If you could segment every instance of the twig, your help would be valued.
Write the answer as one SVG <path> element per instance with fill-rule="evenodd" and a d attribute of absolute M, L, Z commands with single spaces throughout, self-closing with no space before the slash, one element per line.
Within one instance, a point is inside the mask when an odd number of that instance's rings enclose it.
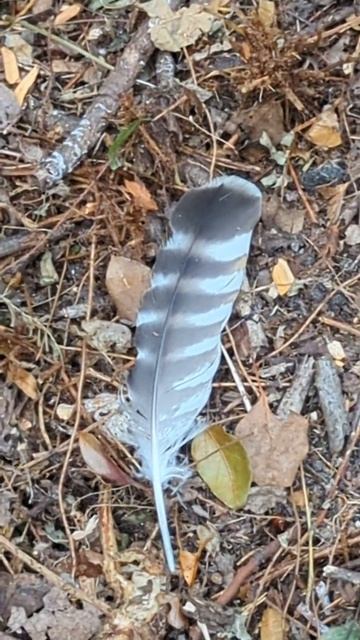
<path fill-rule="evenodd" d="M 345 332 L 343 333 L 348 333 L 357 337 L 360 338 L 360 330 L 352 326 L 347 323 L 343 322 L 324 316 L 323 315 L 320 319 L 321 322 L 328 326 L 336 328 L 340 331 Z"/>
<path fill-rule="evenodd" d="M 331 565 L 327 565 L 323 570 L 324 575 L 327 577 L 343 580 L 351 583 L 355 585 L 360 585 L 360 572 L 344 568 Z"/>
<path fill-rule="evenodd" d="M 82 159 L 97 142 L 108 122 L 110 117 L 115 114 L 118 109 L 121 96 L 131 89 L 139 73 L 154 50 L 154 46 L 150 37 L 148 20 L 145 20 L 137 30 L 117 61 L 115 69 L 109 73 L 98 95 L 85 113 L 76 127 L 60 145 L 60 146 L 45 159 L 37 173 L 37 177 L 42 187 L 49 187 L 60 181 L 76 167 Z"/>
<path fill-rule="evenodd" d="M 307 586 L 306 601 L 308 607 L 309 605 L 312 594 L 314 582 L 314 560 L 313 537 L 313 527 L 311 517 L 311 513 L 307 490 L 305 477 L 303 465 L 301 463 L 300 467 L 301 481 L 305 507 L 307 528 L 308 536 L 308 575 Z"/>
<path fill-rule="evenodd" d="M 72 571 L 75 575 L 77 562 L 75 545 L 67 519 L 63 498 L 64 485 L 68 466 L 80 424 L 82 409 L 82 395 L 86 372 L 86 356 L 87 350 L 86 339 L 84 339 L 82 346 L 81 368 L 79 378 L 75 421 L 72 433 L 69 442 L 60 476 L 58 490 L 60 510 L 64 526 L 69 542 L 73 565 Z M 92 302 L 94 277 L 93 273 L 94 269 L 95 249 L 95 236 L 93 236 L 90 258 L 89 281 L 89 293 L 88 300 L 87 319 L 90 319 Z"/>
<path fill-rule="evenodd" d="M 294 412 L 300 414 L 302 410 L 303 406 L 313 378 L 314 358 L 310 357 L 309 358 L 305 357 L 297 370 L 290 388 L 285 393 L 279 405 L 276 413 L 279 418 L 284 419 L 289 417 L 290 413 Z"/>
<path fill-rule="evenodd" d="M 330 357 L 322 357 L 316 361 L 316 373 L 315 382 L 317 389 L 328 436 L 329 446 L 331 453 L 336 453 L 341 451 L 344 445 L 345 435 L 349 433 L 350 429 L 348 414 L 345 407 L 341 386 L 341 382 L 334 363 Z"/>
<path fill-rule="evenodd" d="M 317 218 L 314 211 L 309 202 L 306 196 L 304 191 L 301 186 L 296 172 L 290 161 L 288 165 L 290 172 L 292 178 L 294 182 L 300 197 L 304 204 L 305 208 L 309 215 L 310 220 L 314 223 L 317 223 Z"/>
<path fill-rule="evenodd" d="M 238 390 L 246 411 L 250 412 L 252 407 L 251 403 L 244 386 L 240 377 L 227 351 L 223 345 L 221 345 L 222 352 L 225 359 L 232 375 Z"/>

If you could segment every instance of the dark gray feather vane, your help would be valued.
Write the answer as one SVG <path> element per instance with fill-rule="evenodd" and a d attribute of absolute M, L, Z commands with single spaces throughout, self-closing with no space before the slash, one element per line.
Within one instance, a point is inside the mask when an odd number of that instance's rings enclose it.
<path fill-rule="evenodd" d="M 236 176 L 217 178 L 204 187 L 191 190 L 182 197 L 171 214 L 172 237 L 159 252 L 153 272 L 151 287 L 145 294 L 137 322 L 136 335 L 137 359 L 129 378 L 128 386 L 133 427 L 128 435 L 128 441 L 135 445 L 142 464 L 142 473 L 152 481 L 159 523 L 167 562 L 171 572 L 175 569 L 162 488 L 174 476 L 183 474 L 184 470 L 175 462 L 179 448 L 205 427 L 197 418 L 209 398 L 213 378 L 219 365 L 221 352 L 221 332 L 231 313 L 233 304 L 242 284 L 252 233 L 261 213 L 261 193 L 254 184 Z"/>

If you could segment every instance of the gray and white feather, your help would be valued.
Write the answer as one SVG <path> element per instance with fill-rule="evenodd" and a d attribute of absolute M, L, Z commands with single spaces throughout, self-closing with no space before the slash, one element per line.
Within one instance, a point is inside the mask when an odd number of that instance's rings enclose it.
<path fill-rule="evenodd" d="M 142 465 L 142 472 L 153 484 L 156 507 L 167 562 L 171 572 L 175 569 L 164 499 L 163 489 L 172 477 L 182 474 L 184 470 L 177 463 L 176 458 L 180 448 L 207 425 L 196 419 L 209 398 L 213 379 L 219 365 L 221 354 L 221 333 L 231 313 L 233 304 L 242 284 L 252 233 L 261 213 L 261 193 L 254 184 L 235 176 L 217 178 L 205 186 L 187 192 L 172 211 L 171 220 L 172 236 L 159 252 L 153 272 L 151 287 L 145 294 L 137 322 L 136 335 L 137 358 L 128 380 L 129 406 L 133 425 L 126 439 L 136 446 Z"/>

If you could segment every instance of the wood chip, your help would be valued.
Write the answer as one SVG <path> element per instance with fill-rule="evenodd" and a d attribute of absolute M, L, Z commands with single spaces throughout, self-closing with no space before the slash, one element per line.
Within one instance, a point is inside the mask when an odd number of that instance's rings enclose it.
<path fill-rule="evenodd" d="M 330 357 L 323 357 L 316 361 L 316 374 L 315 381 L 324 418 L 328 437 L 329 446 L 331 453 L 338 453 L 343 449 L 345 436 L 350 432 L 350 424 L 343 397 L 340 378 L 337 371 L 336 366 Z"/>

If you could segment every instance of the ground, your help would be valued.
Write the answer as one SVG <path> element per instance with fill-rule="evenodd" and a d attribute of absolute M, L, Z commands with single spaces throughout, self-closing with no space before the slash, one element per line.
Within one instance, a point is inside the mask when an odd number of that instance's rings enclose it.
<path fill-rule="evenodd" d="M 51 0 L 13 0 L 1 5 L 0 116 L 0 273 L 0 343 L 2 384 L 0 394 L 0 639 L 57 639 L 164 638 L 359 639 L 360 551 L 359 437 L 360 433 L 360 342 L 359 85 L 360 20 L 357 0 L 250 1 L 218 0 L 168 17 L 169 7 L 156 0 L 144 9 L 128 0 L 92 0 L 80 3 Z M 253 482 L 244 507 L 231 508 L 195 470 L 189 444 L 183 452 L 194 473 L 176 493 L 167 495 L 174 549 L 182 549 L 180 573 L 169 578 L 164 566 L 151 489 L 137 471 L 135 450 L 111 438 L 106 419 L 118 410 L 121 392 L 136 354 L 133 343 L 135 311 L 155 258 L 168 231 L 168 211 L 188 188 L 196 187 L 223 173 L 234 173 L 257 183 L 263 194 L 263 216 L 254 233 L 244 287 L 223 337 L 224 354 L 205 415 L 210 425 L 221 425 L 245 447 L 251 464 Z M 120 257 L 131 259 L 134 294 L 127 298 L 118 291 Z M 242 481 L 224 454 L 225 484 Z M 180 11 L 184 4 L 174 2 L 171 9 Z"/>

